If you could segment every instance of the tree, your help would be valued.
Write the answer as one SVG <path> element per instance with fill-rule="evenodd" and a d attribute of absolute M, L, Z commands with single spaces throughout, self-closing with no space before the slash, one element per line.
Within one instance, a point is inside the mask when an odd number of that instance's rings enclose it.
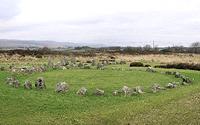
<path fill-rule="evenodd" d="M 196 53 L 200 53 L 200 42 L 195 42 L 191 44 L 191 46 L 192 52 Z"/>

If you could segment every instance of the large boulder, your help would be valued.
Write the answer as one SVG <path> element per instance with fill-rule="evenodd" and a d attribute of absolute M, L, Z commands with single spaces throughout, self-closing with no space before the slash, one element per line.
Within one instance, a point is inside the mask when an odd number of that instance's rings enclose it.
<path fill-rule="evenodd" d="M 69 85 L 65 82 L 60 82 L 58 83 L 57 83 L 55 91 L 59 93 L 61 92 L 65 92 L 69 90 Z"/>
<path fill-rule="evenodd" d="M 81 87 L 77 92 L 77 94 L 82 96 L 86 95 L 87 91 L 88 90 L 84 87 Z"/>
<path fill-rule="evenodd" d="M 105 90 L 97 89 L 96 89 L 94 93 L 95 95 L 99 96 L 103 96 L 105 92 L 103 91 Z"/>
<path fill-rule="evenodd" d="M 26 80 L 24 84 L 24 88 L 27 89 L 32 89 L 32 85 L 31 81 L 27 80 Z"/>
<path fill-rule="evenodd" d="M 44 81 L 43 77 L 39 77 L 39 79 L 38 77 L 35 83 L 35 87 L 38 89 L 45 89 L 46 87 L 45 81 Z"/>

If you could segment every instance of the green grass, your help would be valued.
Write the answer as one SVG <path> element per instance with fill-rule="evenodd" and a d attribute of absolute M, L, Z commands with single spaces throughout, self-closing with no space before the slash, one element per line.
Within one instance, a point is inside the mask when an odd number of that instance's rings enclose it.
<path fill-rule="evenodd" d="M 30 75 L 17 75 L 17 77 L 20 81 L 22 85 L 27 78 L 33 82 L 40 76 L 44 77 L 46 81 L 47 89 L 42 91 L 34 89 L 30 90 L 24 90 L 22 86 L 18 89 L 5 85 L 5 78 L 11 74 L 4 72 L 0 72 L 0 124 L 5 125 L 19 124 L 21 125 L 32 124 L 36 125 L 41 124 L 47 125 L 64 124 L 68 125 L 73 124 L 83 124 L 87 125 L 104 124 L 112 125 L 127 124 L 181 124 L 197 123 L 200 124 L 198 120 L 200 110 L 199 106 L 200 100 L 196 99 L 195 103 L 191 97 L 196 97 L 200 88 L 199 82 L 200 80 L 200 73 L 196 71 L 184 70 L 178 70 L 182 73 L 190 77 L 195 79 L 194 84 L 187 86 L 181 86 L 177 88 L 156 93 L 147 93 L 140 95 L 128 97 L 120 96 L 112 96 L 112 91 L 120 88 L 125 85 L 132 87 L 140 85 L 148 92 L 150 89 L 149 87 L 154 83 L 158 83 L 164 86 L 167 82 L 180 81 L 172 76 L 159 73 L 149 73 L 144 71 L 144 68 L 135 68 L 131 71 L 122 71 L 112 70 L 108 68 L 107 70 L 81 69 L 61 70 L 51 71 L 43 73 L 37 73 Z M 56 82 L 65 81 L 70 84 L 70 91 L 64 94 L 59 94 L 54 92 Z M 86 87 L 90 93 L 87 96 L 83 97 L 78 96 L 74 93 L 83 86 Z M 97 88 L 105 90 L 105 96 L 99 97 L 92 95 L 93 91 Z M 160 69 L 160 71 L 165 71 L 165 69 Z M 191 102 L 186 105 L 188 101 Z"/>

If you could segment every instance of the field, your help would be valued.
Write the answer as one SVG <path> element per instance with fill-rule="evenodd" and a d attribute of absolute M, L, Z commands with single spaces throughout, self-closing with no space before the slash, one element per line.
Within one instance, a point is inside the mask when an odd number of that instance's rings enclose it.
<path fill-rule="evenodd" d="M 135 57 L 127 56 L 126 57 L 118 55 L 117 59 L 121 60 L 122 59 L 127 61 L 127 64 L 119 65 L 109 65 L 105 70 L 89 69 L 81 69 L 49 70 L 45 72 L 38 72 L 31 74 L 17 73 L 13 73 L 6 71 L 0 71 L 0 124 L 5 125 L 17 125 L 15 124 L 25 125 L 29 124 L 34 125 L 42 124 L 43 125 L 55 125 L 60 124 L 71 125 L 113 125 L 158 124 L 200 124 L 199 117 L 200 119 L 200 84 L 200 72 L 191 70 L 163 69 L 156 69 L 157 73 L 146 72 L 146 67 L 139 68 L 139 67 L 129 69 L 129 62 L 136 60 L 137 61 L 141 61 L 152 65 L 176 61 L 170 58 L 174 55 L 136 56 Z M 176 78 L 172 75 L 167 75 L 162 72 L 167 71 L 177 71 L 190 78 L 194 79 L 192 85 L 184 86 L 181 85 L 173 89 L 168 89 L 155 93 L 151 93 L 151 86 L 155 83 L 165 86 L 168 82 L 181 81 L 181 78 Z M 122 88 L 124 85 L 131 87 L 142 86 L 145 92 L 144 94 L 132 96 L 113 96 L 112 94 L 113 90 Z M 16 61 L 11 62 L 11 58 L 5 59 L 1 59 L 1 66 L 7 66 L 12 63 L 17 66 L 47 63 L 47 58 L 39 59 L 32 58 L 32 60 L 24 58 L 20 60 L 16 56 Z M 43 90 L 36 90 L 35 88 L 31 90 L 25 90 L 22 85 L 27 79 L 33 82 L 38 78 L 36 77 L 42 77 L 46 80 L 47 89 Z M 62 81 L 67 82 L 70 86 L 70 90 L 65 93 L 55 93 L 55 84 Z M 14 88 L 5 84 L 6 78 L 14 75 L 21 82 L 21 87 L 17 88 Z M 76 91 L 83 86 L 88 89 L 88 94 L 85 96 L 76 95 Z M 97 96 L 93 95 L 93 91 L 97 88 L 105 90 L 105 96 Z M 196 64 L 199 59 L 199 55 L 192 56 L 186 55 L 182 55 L 189 59 L 194 60 Z M 78 58 L 81 60 L 86 60 L 90 57 L 85 58 Z M 53 59 L 59 61 L 58 56 Z M 173 61 L 166 60 L 166 58 L 173 60 Z M 165 56 L 163 61 L 161 59 Z M 178 58 L 177 61 L 181 61 Z"/>

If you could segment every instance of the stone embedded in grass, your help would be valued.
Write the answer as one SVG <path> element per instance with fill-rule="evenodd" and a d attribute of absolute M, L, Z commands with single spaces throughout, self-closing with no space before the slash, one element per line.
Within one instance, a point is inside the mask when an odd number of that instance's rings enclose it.
<path fill-rule="evenodd" d="M 90 65 L 86 64 L 86 66 L 85 64 L 83 68 L 86 69 L 91 69 Z"/>
<path fill-rule="evenodd" d="M 131 89 L 129 87 L 125 86 L 123 86 L 122 89 L 121 89 L 125 96 L 129 95 L 131 91 Z"/>
<path fill-rule="evenodd" d="M 114 90 L 112 94 L 114 95 L 112 96 L 117 96 L 122 94 L 122 90 Z"/>
<path fill-rule="evenodd" d="M 82 96 L 86 95 L 87 91 L 88 90 L 84 87 L 82 87 L 77 91 L 77 95 L 81 95 Z"/>
<path fill-rule="evenodd" d="M 174 72 L 168 71 L 166 71 L 165 74 L 170 75 L 174 75 Z"/>
<path fill-rule="evenodd" d="M 157 71 L 155 70 L 151 67 L 149 67 L 145 70 L 148 72 L 156 73 L 155 72 Z"/>
<path fill-rule="evenodd" d="M 35 83 L 35 87 L 38 89 L 45 89 L 46 87 L 45 81 L 44 81 L 43 77 L 39 77 L 39 79 L 38 77 Z"/>
<path fill-rule="evenodd" d="M 61 92 L 65 92 L 69 90 L 69 85 L 65 82 L 60 82 L 58 83 L 57 83 L 55 91 L 59 93 Z"/>
<path fill-rule="evenodd" d="M 184 82 L 182 82 L 181 85 L 190 85 L 188 83 Z"/>
<path fill-rule="evenodd" d="M 95 95 L 99 96 L 103 96 L 105 92 L 103 91 L 105 90 L 97 89 L 96 89 L 94 93 Z"/>
<path fill-rule="evenodd" d="M 178 72 L 174 72 L 175 77 L 178 78 L 183 78 L 184 76 Z"/>
<path fill-rule="evenodd" d="M 141 86 L 136 86 L 134 89 L 136 93 L 141 94 L 145 93 L 144 92 Z"/>
<path fill-rule="evenodd" d="M 176 88 L 177 86 L 177 84 L 175 83 L 168 83 L 166 86 L 166 88 Z"/>
<path fill-rule="evenodd" d="M 92 63 L 91 65 L 94 66 L 96 65 L 96 62 L 93 58 Z"/>
<path fill-rule="evenodd" d="M 21 85 L 20 84 L 19 82 L 16 78 L 12 77 L 8 77 L 10 78 L 7 78 L 7 82 L 6 83 L 11 86 L 17 88 Z"/>
<path fill-rule="evenodd" d="M 12 77 L 7 77 L 6 80 L 6 84 L 10 84 L 11 82 L 11 85 L 14 78 Z"/>
<path fill-rule="evenodd" d="M 182 77 L 183 82 L 188 83 L 192 83 L 192 80 L 188 77 Z"/>
<path fill-rule="evenodd" d="M 64 66 L 62 66 L 62 70 L 65 70 L 68 69 Z"/>
<path fill-rule="evenodd" d="M 32 89 L 32 85 L 31 81 L 27 80 L 26 80 L 24 84 L 24 88 L 27 89 Z"/>
<path fill-rule="evenodd" d="M 80 62 L 78 65 L 79 68 L 82 68 L 84 65 Z"/>
<path fill-rule="evenodd" d="M 98 63 L 97 65 L 97 69 L 103 70 L 104 68 L 104 64 Z"/>
<path fill-rule="evenodd" d="M 165 89 L 158 84 L 153 84 L 151 88 L 152 92 L 155 93 L 161 91 L 159 90 L 163 90 Z"/>

